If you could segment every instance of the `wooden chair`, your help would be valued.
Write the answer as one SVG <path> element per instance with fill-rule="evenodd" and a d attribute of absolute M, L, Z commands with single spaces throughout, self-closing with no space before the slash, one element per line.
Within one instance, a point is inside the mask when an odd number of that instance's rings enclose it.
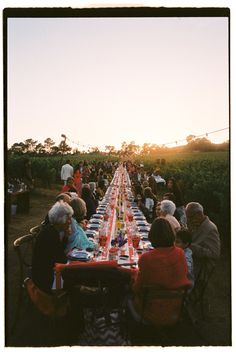
<path fill-rule="evenodd" d="M 32 258 L 34 246 L 38 231 L 32 231 L 32 233 L 25 235 L 20 237 L 15 240 L 13 245 L 16 252 L 18 256 L 19 262 L 19 274 L 18 293 L 15 314 L 11 328 L 11 333 L 13 333 L 15 329 L 24 305 L 22 304 L 25 302 L 24 297 L 31 310 L 27 315 L 31 316 L 32 311 L 34 316 L 39 324 L 43 324 L 45 329 L 48 328 L 48 339 L 50 336 L 50 341 L 55 338 L 55 344 L 57 339 L 62 338 L 64 339 L 64 336 L 57 336 L 59 334 L 57 330 L 61 323 L 65 325 L 62 320 L 64 317 L 64 313 L 60 316 L 58 315 L 54 317 L 52 312 L 51 316 L 43 311 L 35 302 L 30 294 L 30 285 L 34 285 L 31 279 L 28 279 L 31 277 L 32 265 Z M 54 296 L 58 296 L 58 301 L 64 302 L 66 298 L 65 293 L 60 290 L 54 290 L 53 292 Z M 42 299 L 41 305 L 44 309 L 50 302 L 45 296 L 44 301 Z M 37 292 L 31 290 L 31 292 L 35 292 L 34 297 L 41 299 L 41 296 Z M 67 333 L 64 327 L 64 335 Z M 60 309 L 58 306 L 58 312 L 61 313 Z M 52 304 L 53 302 L 53 298 L 52 296 Z M 48 310 L 49 314 L 51 312 Z M 67 335 L 65 337 L 67 340 Z M 36 309 L 32 308 L 35 307 Z"/>
<path fill-rule="evenodd" d="M 16 325 L 17 321 L 19 317 L 21 306 L 23 302 L 23 298 L 25 290 L 24 280 L 29 277 L 31 277 L 33 248 L 35 244 L 36 239 L 42 227 L 42 223 L 30 229 L 29 234 L 21 236 L 14 241 L 13 245 L 14 249 L 17 254 L 19 263 L 19 272 L 18 291 L 17 302 L 15 316 L 13 320 L 12 331 L 13 331 Z"/>
<path fill-rule="evenodd" d="M 201 265 L 196 278 L 195 281 L 193 289 L 188 296 L 186 302 L 186 308 L 193 323 L 195 323 L 198 319 L 197 315 L 192 314 L 194 309 L 196 311 L 199 306 L 200 310 L 200 312 L 199 310 L 201 320 L 206 318 L 205 305 L 205 293 L 209 284 L 211 278 L 214 272 L 215 267 L 216 265 L 216 261 L 214 260 L 209 260 L 207 259 L 202 261 Z"/>
<path fill-rule="evenodd" d="M 134 344 L 139 344 L 139 340 L 144 341 L 149 345 L 161 345 L 165 346 L 169 344 L 176 327 L 183 319 L 184 305 L 187 290 L 186 288 L 174 289 L 166 289 L 157 285 L 145 285 L 142 289 L 139 302 L 141 303 L 138 311 L 134 303 L 134 297 L 130 297 L 127 301 L 127 309 L 128 313 L 127 316 L 130 335 Z"/>
<path fill-rule="evenodd" d="M 29 233 L 36 237 L 39 233 L 41 230 L 43 225 L 41 224 L 39 225 L 37 225 L 31 228 L 29 232 L 31 232 Z"/>
<path fill-rule="evenodd" d="M 22 304 L 22 302 L 24 291 L 24 279 L 29 276 L 31 275 L 32 261 L 32 257 L 34 242 L 34 236 L 31 234 L 27 234 L 16 239 L 13 244 L 14 249 L 17 254 L 19 262 L 19 273 L 18 288 L 18 292 L 16 308 L 15 316 L 13 320 L 12 331 L 13 331 L 17 322 Z"/>
<path fill-rule="evenodd" d="M 94 266 L 90 267 L 85 265 L 80 266 L 69 266 L 64 268 L 61 273 L 64 283 L 64 288 L 70 291 L 76 291 L 85 306 L 90 307 L 99 307 L 108 310 L 119 306 L 123 300 L 124 293 L 131 277 L 125 272 L 119 271 L 118 267 L 102 267 L 102 268 Z"/>
<path fill-rule="evenodd" d="M 129 302 L 132 313 L 136 321 L 142 324 L 148 325 L 153 324 L 159 326 L 168 326 L 176 324 L 180 320 L 182 316 L 184 304 L 186 296 L 187 288 L 171 289 L 166 289 L 157 285 L 146 285 L 142 287 L 141 296 L 141 308 L 139 312 L 135 309 L 133 304 L 130 304 L 131 300 Z M 156 322 L 153 322 L 151 317 L 148 316 L 146 310 L 154 308 L 152 307 L 157 307 L 160 317 L 156 317 Z"/>
<path fill-rule="evenodd" d="M 74 267 L 66 267 L 62 270 L 61 274 L 64 281 L 64 288 L 69 292 L 71 311 L 71 331 L 74 327 L 83 326 L 84 329 L 79 332 L 77 327 L 74 333 L 78 335 L 78 332 L 83 333 L 89 346 L 93 343 L 100 345 L 102 339 L 108 338 L 102 342 L 111 345 L 112 341 L 108 339 L 112 339 L 118 330 L 115 330 L 121 328 L 124 334 L 124 321 L 125 317 L 123 304 L 126 291 L 130 281 L 130 276 L 125 272 L 119 271 L 118 267 L 105 267 L 101 268 L 95 266 L 91 267 L 84 265 Z M 99 335 L 98 330 L 99 321 L 102 322 L 103 333 Z M 90 331 L 93 331 L 93 335 L 100 339 L 95 340 L 93 336 L 89 337 Z M 113 319 L 115 314 L 117 318 Z M 114 328 L 113 332 L 110 330 Z"/>

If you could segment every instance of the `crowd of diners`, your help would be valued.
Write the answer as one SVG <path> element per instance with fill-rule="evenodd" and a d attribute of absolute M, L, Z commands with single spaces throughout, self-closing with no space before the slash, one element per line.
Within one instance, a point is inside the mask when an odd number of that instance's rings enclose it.
<path fill-rule="evenodd" d="M 133 303 L 136 310 L 140 313 L 141 307 L 140 297 L 143 285 L 156 284 L 164 288 L 174 289 L 184 287 L 190 292 L 200 269 L 207 262 L 214 262 L 220 255 L 220 237 L 217 227 L 204 212 L 203 206 L 195 201 L 185 204 L 184 197 L 178 184 L 174 177 L 165 180 L 159 169 L 148 171 L 142 165 L 138 166 L 127 160 L 123 165 L 129 174 L 135 201 L 147 220 L 151 224 L 149 236 L 153 249 L 140 255 L 138 262 L 138 269 L 132 277 L 130 287 L 133 297 Z M 50 294 L 54 278 L 54 263 L 66 263 L 68 254 L 72 248 L 91 250 L 97 249 L 98 245 L 91 237 L 88 238 L 85 231 L 88 220 L 94 214 L 99 203 L 102 199 L 119 163 L 115 162 L 81 162 L 73 168 L 69 159 L 62 167 L 61 171 L 62 187 L 61 193 L 56 196 L 55 203 L 45 216 L 43 228 L 37 237 L 33 255 L 32 279 L 39 289 Z M 145 317 L 154 322 L 158 322 L 163 313 L 158 306 L 154 307 L 149 306 Z"/>

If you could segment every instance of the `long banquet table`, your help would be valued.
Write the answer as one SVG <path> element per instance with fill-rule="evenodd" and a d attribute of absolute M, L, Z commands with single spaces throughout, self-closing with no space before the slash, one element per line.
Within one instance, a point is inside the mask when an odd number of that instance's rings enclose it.
<path fill-rule="evenodd" d="M 62 284 L 60 272 L 66 266 L 87 265 L 91 266 L 98 265 L 114 265 L 118 266 L 122 269 L 128 269 L 132 272 L 133 270 L 137 272 L 137 264 L 139 256 L 142 252 L 151 248 L 150 242 L 148 240 L 148 232 L 150 227 L 142 213 L 137 207 L 135 203 L 131 188 L 131 182 L 126 168 L 121 164 L 117 169 L 103 199 L 100 203 L 95 214 L 91 218 L 87 226 L 86 232 L 88 236 L 93 236 L 93 240 L 97 243 L 97 249 L 88 253 L 88 261 L 81 261 L 71 257 L 67 264 L 62 264 L 56 263 L 55 268 L 56 278 L 54 288 L 60 288 Z M 87 251 L 79 251 L 77 248 L 77 253 Z"/>

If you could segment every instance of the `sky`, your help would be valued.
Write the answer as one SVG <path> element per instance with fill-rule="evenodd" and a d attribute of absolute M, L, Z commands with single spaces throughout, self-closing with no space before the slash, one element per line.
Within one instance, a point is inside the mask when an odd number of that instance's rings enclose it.
<path fill-rule="evenodd" d="M 110 144 L 119 149 L 123 141 L 139 144 L 148 143 L 176 145 L 175 141 L 182 140 L 191 134 L 196 136 L 229 127 L 228 19 L 219 17 L 163 18 L 8 18 L 8 114 L 7 118 L 8 136 L 8 148 L 14 143 L 31 138 L 41 143 L 50 136 L 57 144 L 62 140 L 61 133 L 68 137 L 67 142 L 74 148 L 84 149 L 90 146 L 103 147 Z M 229 129 L 207 135 L 215 144 L 229 139 Z"/>

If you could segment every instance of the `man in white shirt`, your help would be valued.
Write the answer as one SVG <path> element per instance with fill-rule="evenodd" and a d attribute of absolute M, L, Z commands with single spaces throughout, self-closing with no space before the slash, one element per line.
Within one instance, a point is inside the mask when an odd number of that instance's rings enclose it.
<path fill-rule="evenodd" d="M 69 177 L 73 177 L 74 170 L 72 166 L 71 167 L 71 163 L 69 159 L 68 161 L 67 159 L 66 164 L 63 165 L 61 169 L 61 180 L 64 181 L 64 185 L 65 185 L 68 178 Z"/>

